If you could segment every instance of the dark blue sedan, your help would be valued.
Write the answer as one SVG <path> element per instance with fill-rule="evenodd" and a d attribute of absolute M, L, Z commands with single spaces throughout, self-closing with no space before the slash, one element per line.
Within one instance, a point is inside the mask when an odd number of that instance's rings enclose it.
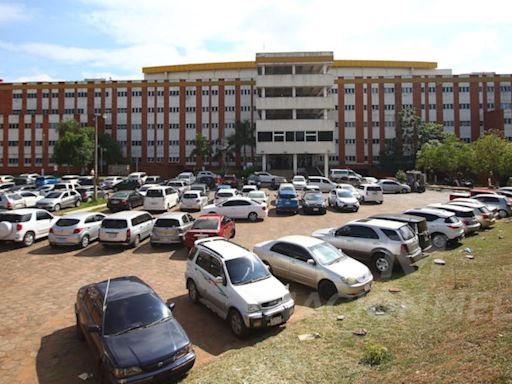
<path fill-rule="evenodd" d="M 99 373 L 100 382 L 119 383 L 149 383 L 165 381 L 184 375 L 195 363 L 195 353 L 187 335 L 171 313 L 175 304 L 166 305 L 151 287 L 136 276 L 117 278 L 85 286 L 78 291 L 75 307 L 76 319 L 76 328 L 78 337 L 87 341 L 101 369 Z"/>

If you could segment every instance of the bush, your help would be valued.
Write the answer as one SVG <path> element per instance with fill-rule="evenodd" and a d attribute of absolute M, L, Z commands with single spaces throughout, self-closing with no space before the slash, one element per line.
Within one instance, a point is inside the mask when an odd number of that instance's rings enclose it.
<path fill-rule="evenodd" d="M 379 344 L 370 344 L 366 346 L 361 359 L 360 363 L 367 365 L 374 366 L 380 365 L 385 363 L 391 360 L 391 355 L 387 348 Z"/>
<path fill-rule="evenodd" d="M 398 170 L 395 176 L 398 182 L 399 181 L 401 183 L 405 183 L 406 179 L 407 181 L 407 176 L 405 172 L 402 170 Z"/>

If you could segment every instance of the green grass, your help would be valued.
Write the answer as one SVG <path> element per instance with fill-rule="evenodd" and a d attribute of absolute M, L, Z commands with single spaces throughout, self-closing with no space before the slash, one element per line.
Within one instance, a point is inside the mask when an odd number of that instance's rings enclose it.
<path fill-rule="evenodd" d="M 414 273 L 384 282 L 376 282 L 370 294 L 360 299 L 331 306 L 321 306 L 310 316 L 286 327 L 284 331 L 249 346 L 227 352 L 206 365 L 192 370 L 184 383 L 446 383 L 512 383 L 512 252 L 512 225 L 510 220 L 502 220 L 495 228 L 464 240 L 464 245 L 450 251 L 436 253 L 418 263 L 419 269 Z M 370 345 L 382 345 L 390 356 L 379 365 L 370 366 L 361 362 Z M 298 334 L 318 332 L 322 337 L 309 341 L 298 341 Z M 371 308 L 380 304 L 387 309 L 386 314 L 377 316 Z M 365 337 L 352 335 L 353 331 L 363 328 L 369 332 Z M 474 260 L 467 259 L 463 250 L 468 247 L 473 250 Z M 446 260 L 446 266 L 438 266 L 432 262 L 436 257 Z M 400 293 L 389 293 L 390 287 L 402 289 Z M 336 315 L 345 315 L 345 321 L 336 321 Z"/>
<path fill-rule="evenodd" d="M 64 214 L 68 213 L 86 208 L 90 208 L 97 207 L 97 209 L 91 209 L 91 211 L 101 210 L 104 209 L 104 206 L 107 202 L 107 200 L 103 198 L 98 198 L 95 200 L 93 200 L 89 202 L 82 202 L 79 207 L 75 207 L 62 210 L 62 211 L 59 212 Z"/>

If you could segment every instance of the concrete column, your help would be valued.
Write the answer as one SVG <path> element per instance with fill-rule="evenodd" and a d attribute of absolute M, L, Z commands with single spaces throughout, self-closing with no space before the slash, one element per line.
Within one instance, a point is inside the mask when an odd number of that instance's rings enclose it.
<path fill-rule="evenodd" d="M 293 159 L 293 174 L 296 175 L 297 173 L 297 154 L 294 154 L 292 155 Z"/>
<path fill-rule="evenodd" d="M 325 153 L 324 156 L 324 176 L 327 177 L 329 176 L 329 153 Z"/>
<path fill-rule="evenodd" d="M 292 119 L 295 120 L 297 119 L 297 113 L 296 109 L 293 109 L 292 112 Z"/>
<path fill-rule="evenodd" d="M 266 154 L 262 154 L 262 171 L 266 171 L 267 167 L 266 166 Z"/>
<path fill-rule="evenodd" d="M 292 75 L 295 75 L 296 73 L 296 69 L 295 65 L 292 65 Z"/>

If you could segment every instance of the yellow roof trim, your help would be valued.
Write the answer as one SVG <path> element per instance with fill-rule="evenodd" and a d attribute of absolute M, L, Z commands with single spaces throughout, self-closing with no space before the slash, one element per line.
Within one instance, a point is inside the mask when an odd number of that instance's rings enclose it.
<path fill-rule="evenodd" d="M 318 55 L 316 56 L 261 56 L 256 58 L 256 63 L 300 63 L 329 62 L 333 61 L 333 55 Z"/>
<path fill-rule="evenodd" d="M 161 66 L 149 67 L 143 67 L 142 71 L 145 74 L 151 74 L 167 72 L 178 72 L 201 71 L 215 70 L 238 69 L 255 69 L 257 64 L 253 61 L 244 61 L 242 62 L 230 62 L 208 63 L 189 64 L 175 65 Z"/>
<path fill-rule="evenodd" d="M 400 61 L 378 60 L 335 60 L 333 66 L 334 67 L 355 67 L 378 68 L 405 68 L 428 69 L 437 69 L 437 62 L 430 62 L 408 61 Z"/>

